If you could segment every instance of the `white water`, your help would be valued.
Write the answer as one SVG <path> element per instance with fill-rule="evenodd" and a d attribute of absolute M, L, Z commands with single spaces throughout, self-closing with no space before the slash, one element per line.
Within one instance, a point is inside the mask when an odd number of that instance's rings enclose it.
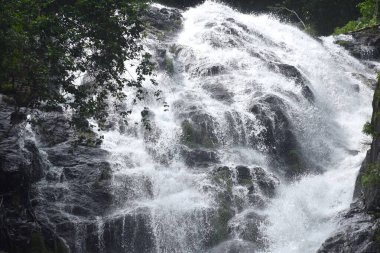
<path fill-rule="evenodd" d="M 333 38 L 323 38 L 319 41 L 290 25 L 281 23 L 270 15 L 245 15 L 219 3 L 208 1 L 201 5 L 184 12 L 184 29 L 169 43 L 182 50 L 177 54 L 171 53 L 175 67 L 175 74 L 170 76 L 163 72 L 158 73 L 158 80 L 163 91 L 163 98 L 170 106 L 168 112 L 162 103 L 149 98 L 142 104 L 136 106 L 130 118 L 130 125 L 125 132 L 111 131 L 106 133 L 103 147 L 111 152 L 110 160 L 113 165 L 113 188 L 119 206 L 110 217 L 148 212 L 157 252 L 199 252 L 204 250 L 202 243 L 209 227 L 208 213 L 218 206 L 212 191 L 204 191 L 208 187 L 212 187 L 210 172 L 213 168 L 192 168 L 186 166 L 180 153 L 182 128 L 181 123 L 195 109 L 212 117 L 212 132 L 217 138 L 219 145 L 216 151 L 220 158 L 220 164 L 227 166 L 244 165 L 249 167 L 260 166 L 269 172 L 275 172 L 281 181 L 276 197 L 268 202 L 268 207 L 260 210 L 248 204 L 234 217 L 253 210 L 268 217 L 267 221 L 259 227 L 269 242 L 266 252 L 315 252 L 334 230 L 337 215 L 348 208 L 351 201 L 356 175 L 365 153 L 361 131 L 363 123 L 370 117 L 371 91 L 360 77 L 375 78 L 375 74 L 333 42 Z M 316 175 L 305 176 L 294 183 L 286 183 L 281 172 L 271 167 L 269 149 L 260 135 L 265 129 L 249 109 L 268 94 L 278 96 L 283 102 L 297 140 L 308 159 L 320 168 L 310 168 Z M 301 88 L 295 81 L 270 68 L 269 62 L 289 64 L 296 67 L 306 79 L 316 101 L 311 102 L 303 96 Z M 132 122 L 140 122 L 139 113 L 147 105 L 153 114 L 151 120 L 153 131 L 149 132 Z M 222 87 L 233 97 L 229 101 L 212 98 L 209 87 Z M 211 75 L 204 75 L 212 66 L 222 66 L 223 72 Z M 233 233 L 229 238 L 240 241 L 239 236 Z M 233 115 L 233 124 L 227 119 L 226 114 Z M 360 151 L 355 155 L 350 154 L 350 150 Z M 151 40 L 146 43 L 153 45 L 158 42 Z"/>

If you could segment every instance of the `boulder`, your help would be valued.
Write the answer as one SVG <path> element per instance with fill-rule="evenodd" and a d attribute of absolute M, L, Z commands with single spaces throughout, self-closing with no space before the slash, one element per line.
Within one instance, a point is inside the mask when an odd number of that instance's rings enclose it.
<path fill-rule="evenodd" d="M 263 146 L 266 147 L 267 151 L 272 157 L 271 162 L 274 168 L 280 168 L 285 175 L 289 178 L 295 177 L 305 172 L 306 168 L 303 156 L 298 142 L 293 131 L 293 127 L 286 112 L 287 105 L 284 102 L 280 97 L 273 95 L 266 95 L 266 96 L 259 98 L 251 108 L 251 112 L 256 116 L 256 118 L 263 127 L 263 131 L 258 134 L 257 139 L 263 142 Z M 255 148 L 256 143 L 251 143 Z"/>

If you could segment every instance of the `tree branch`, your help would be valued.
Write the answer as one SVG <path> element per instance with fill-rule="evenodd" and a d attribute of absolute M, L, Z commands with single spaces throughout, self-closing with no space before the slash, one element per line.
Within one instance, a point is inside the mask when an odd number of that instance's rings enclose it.
<path fill-rule="evenodd" d="M 297 13 L 297 12 L 286 7 L 281 6 L 277 6 L 275 7 L 271 7 L 271 9 L 278 10 L 284 10 L 289 12 L 296 16 L 296 17 L 302 25 L 304 28 L 304 30 L 307 30 L 307 27 L 305 23 L 300 17 Z"/>

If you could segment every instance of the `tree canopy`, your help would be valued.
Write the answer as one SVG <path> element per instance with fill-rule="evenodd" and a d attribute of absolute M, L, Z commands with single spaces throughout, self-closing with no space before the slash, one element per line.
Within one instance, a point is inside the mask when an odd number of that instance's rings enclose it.
<path fill-rule="evenodd" d="M 152 73 L 152 65 L 149 60 L 150 55 L 145 53 L 141 44 L 141 39 L 143 35 L 144 25 L 140 18 L 147 6 L 146 1 L 138 0 L 0 0 L 0 92 L 13 97 L 16 108 L 40 109 L 62 106 L 72 109 L 75 113 L 88 118 L 92 117 L 101 123 L 107 118 L 108 97 L 114 97 L 120 99 L 126 96 L 123 91 L 124 87 L 136 87 L 138 94 L 142 92 L 142 83 L 146 77 Z M 137 78 L 127 78 L 122 75 L 129 67 L 126 62 L 130 60 L 138 60 L 139 64 L 135 66 Z M 78 85 L 74 82 L 78 77 L 85 74 L 91 78 L 91 85 Z"/>
<path fill-rule="evenodd" d="M 350 21 L 344 26 L 335 30 L 335 34 L 345 33 L 353 31 L 370 26 L 374 25 L 379 24 L 380 20 L 379 15 L 379 4 L 380 0 L 364 0 L 356 6 L 359 8 L 361 15 L 357 20 Z"/>

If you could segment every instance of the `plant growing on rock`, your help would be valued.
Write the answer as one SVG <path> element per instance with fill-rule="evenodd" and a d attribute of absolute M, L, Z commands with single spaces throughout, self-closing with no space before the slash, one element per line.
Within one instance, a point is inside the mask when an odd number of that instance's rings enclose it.
<path fill-rule="evenodd" d="M 367 135 L 371 135 L 369 136 L 375 137 L 376 135 L 376 133 L 374 127 L 371 122 L 366 122 L 363 127 L 363 128 L 362 132 Z"/>
<path fill-rule="evenodd" d="M 361 180 L 363 186 L 368 187 L 375 185 L 380 185 L 380 164 L 376 163 L 377 164 L 369 164 L 365 170 Z"/>

